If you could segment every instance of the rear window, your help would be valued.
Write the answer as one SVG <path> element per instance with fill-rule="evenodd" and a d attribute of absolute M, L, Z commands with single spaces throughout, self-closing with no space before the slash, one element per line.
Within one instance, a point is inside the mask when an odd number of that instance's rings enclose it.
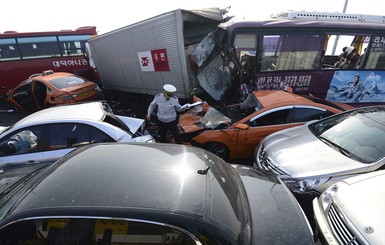
<path fill-rule="evenodd" d="M 62 77 L 51 80 L 50 83 L 58 89 L 61 89 L 78 85 L 83 83 L 87 81 L 87 80 L 77 76 L 64 76 L 66 77 Z"/>

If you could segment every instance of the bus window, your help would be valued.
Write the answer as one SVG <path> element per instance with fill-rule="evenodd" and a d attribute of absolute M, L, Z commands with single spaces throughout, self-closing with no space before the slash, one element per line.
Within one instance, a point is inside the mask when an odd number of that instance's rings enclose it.
<path fill-rule="evenodd" d="M 375 36 L 374 38 L 373 36 L 373 41 L 369 47 L 369 52 L 370 52 L 367 57 L 362 57 L 368 59 L 364 68 L 367 69 L 385 69 L 385 36 Z"/>
<path fill-rule="evenodd" d="M 257 36 L 252 34 L 237 34 L 235 37 L 234 44 L 236 49 L 237 57 L 239 60 L 241 67 L 241 75 L 240 79 L 242 83 L 252 84 L 254 67 L 255 65 L 255 61 L 257 42 Z"/>
<path fill-rule="evenodd" d="M 64 56 L 77 56 L 81 55 L 84 56 L 85 54 L 85 44 L 87 40 L 92 36 L 88 35 L 70 35 L 68 36 L 59 36 L 59 42 L 60 48 Z"/>
<path fill-rule="evenodd" d="M 265 35 L 263 38 L 263 47 L 262 56 L 261 71 L 282 70 L 310 70 L 320 68 L 320 63 L 322 51 L 322 43 L 323 37 L 320 35 L 298 34 L 286 34 L 284 35 Z"/>
<path fill-rule="evenodd" d="M 16 60 L 20 59 L 20 57 L 16 44 L 16 40 L 13 38 L 7 38 L 5 39 L 0 39 L 0 61 Z"/>
<path fill-rule="evenodd" d="M 57 42 L 57 38 L 54 36 L 48 36 L 46 37 L 36 37 L 18 38 L 18 41 L 22 58 L 24 59 L 28 59 L 39 58 L 61 56 L 59 48 Z"/>
<path fill-rule="evenodd" d="M 326 47 L 326 53 L 323 62 L 323 68 L 330 68 L 353 69 L 357 69 L 361 61 L 361 57 L 368 44 L 369 36 L 365 35 L 343 35 L 329 34 L 325 40 L 324 47 Z"/>
<path fill-rule="evenodd" d="M 256 35 L 250 34 L 238 34 L 235 36 L 234 45 L 236 48 L 237 56 L 240 62 L 242 61 L 242 58 L 244 55 L 255 56 L 256 52 L 257 39 Z"/>
<path fill-rule="evenodd" d="M 263 40 L 262 55 L 261 66 L 260 70 L 263 71 L 268 71 L 275 70 L 276 66 L 278 50 L 279 50 L 278 44 L 279 45 L 280 36 L 278 35 L 265 35 L 264 37 L 263 35 Z"/>

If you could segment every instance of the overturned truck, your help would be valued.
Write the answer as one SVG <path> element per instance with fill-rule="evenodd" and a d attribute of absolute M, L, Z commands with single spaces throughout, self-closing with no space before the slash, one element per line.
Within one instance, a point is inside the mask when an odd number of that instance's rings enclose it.
<path fill-rule="evenodd" d="M 176 94 L 179 98 L 188 99 L 195 95 L 208 95 L 216 100 L 220 100 L 231 80 L 230 73 L 219 50 L 215 48 L 215 31 L 219 24 L 228 20 L 226 9 L 210 8 L 198 10 L 185 10 L 179 9 L 94 37 L 88 41 L 89 55 L 95 64 L 100 78 L 100 82 L 104 90 L 153 95 L 160 92 L 164 83 L 172 83 L 178 89 Z"/>

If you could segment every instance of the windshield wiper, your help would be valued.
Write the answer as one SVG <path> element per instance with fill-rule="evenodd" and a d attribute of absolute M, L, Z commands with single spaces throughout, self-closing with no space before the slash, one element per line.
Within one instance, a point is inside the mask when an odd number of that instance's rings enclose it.
<path fill-rule="evenodd" d="M 342 147 L 335 143 L 321 136 L 318 137 L 318 138 L 325 143 L 331 146 L 339 151 L 339 152 L 348 157 L 351 157 L 351 152 Z"/>

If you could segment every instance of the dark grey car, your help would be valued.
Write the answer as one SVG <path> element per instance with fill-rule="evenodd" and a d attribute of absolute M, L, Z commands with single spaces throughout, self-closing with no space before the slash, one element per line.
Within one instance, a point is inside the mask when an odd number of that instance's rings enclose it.
<path fill-rule="evenodd" d="M 103 143 L 89 145 L 78 148 L 55 163 L 30 174 L 12 175 L 12 169 L 5 169 L 2 176 L 13 176 L 11 183 L 2 182 L 2 186 L 10 186 L 0 195 L 0 243 L 36 242 L 32 244 L 44 244 L 54 242 L 61 244 L 70 244 L 83 241 L 89 244 L 212 244 L 313 244 L 313 235 L 308 222 L 296 200 L 287 188 L 274 176 L 266 175 L 248 166 L 228 164 L 213 154 L 203 149 L 184 145 L 133 143 Z"/>

